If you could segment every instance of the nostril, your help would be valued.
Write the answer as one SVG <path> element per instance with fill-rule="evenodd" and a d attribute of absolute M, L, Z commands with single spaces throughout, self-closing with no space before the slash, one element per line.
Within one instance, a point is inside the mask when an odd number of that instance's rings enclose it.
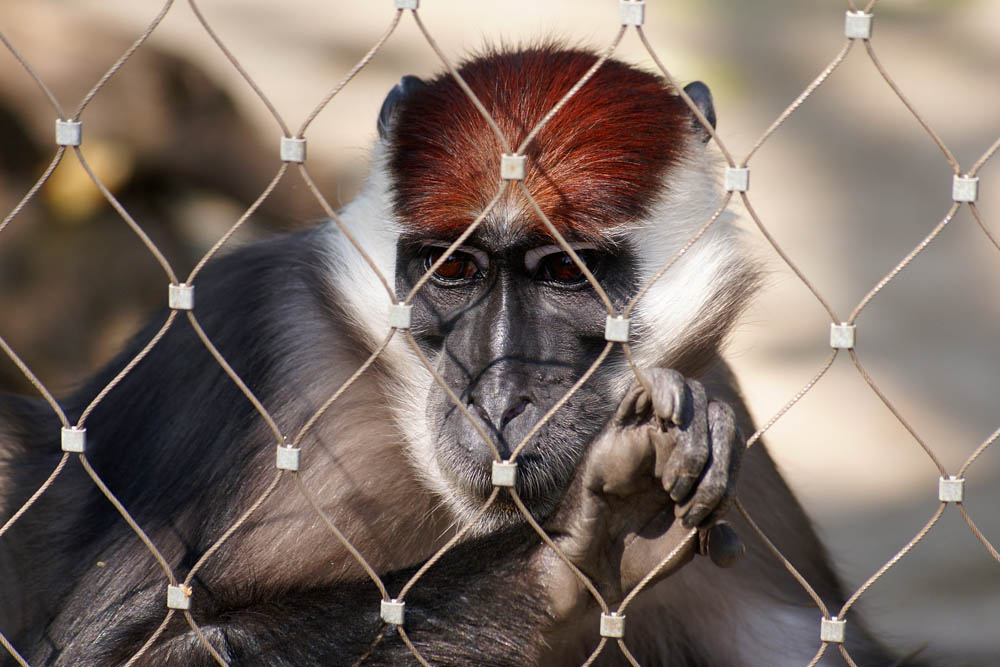
<path fill-rule="evenodd" d="M 481 419 L 487 424 L 493 424 L 486 410 L 477 404 L 472 402 L 469 406 L 472 413 L 479 417 Z"/>
<path fill-rule="evenodd" d="M 529 399 L 522 397 L 503 414 L 501 424 L 501 430 L 509 423 L 523 413 L 526 408 L 530 403 Z"/>

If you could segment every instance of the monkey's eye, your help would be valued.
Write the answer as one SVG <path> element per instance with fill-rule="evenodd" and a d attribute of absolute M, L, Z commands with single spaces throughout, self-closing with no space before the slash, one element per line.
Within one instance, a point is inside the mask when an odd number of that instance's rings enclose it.
<path fill-rule="evenodd" d="M 586 276 L 570 255 L 562 250 L 560 246 L 544 246 L 546 247 L 532 249 L 525 255 L 525 266 L 534 279 L 569 286 L 579 285 L 587 282 Z M 596 272 L 599 266 L 599 254 L 593 247 L 589 246 L 574 247 L 574 250 L 592 274 Z"/>
<path fill-rule="evenodd" d="M 438 282 L 453 283 L 469 281 L 481 277 L 485 263 L 477 259 L 476 255 L 471 252 L 455 251 L 445 259 L 436 269 L 432 275 Z M 430 246 L 425 249 L 423 264 L 424 271 L 430 270 L 434 264 L 440 260 L 448 249 L 444 247 Z"/>

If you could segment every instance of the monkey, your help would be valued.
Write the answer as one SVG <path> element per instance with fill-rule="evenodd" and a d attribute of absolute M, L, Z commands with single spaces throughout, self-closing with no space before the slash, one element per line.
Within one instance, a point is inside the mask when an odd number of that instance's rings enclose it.
<path fill-rule="evenodd" d="M 380 618 L 380 592 L 299 489 L 303 488 L 394 595 L 441 547 L 458 538 L 404 595 L 404 635 L 430 664 L 580 665 L 598 645 L 598 603 L 572 569 L 578 569 L 613 610 L 647 573 L 664 567 L 627 612 L 625 646 L 643 665 L 805 665 L 819 650 L 820 610 L 732 507 L 735 497 L 832 610 L 846 598 L 817 534 L 762 444 L 745 447 L 754 425 L 721 351 L 728 333 L 757 287 L 759 270 L 724 214 L 643 294 L 630 318 L 631 363 L 618 343 L 605 352 L 608 310 L 587 274 L 594 277 L 617 314 L 718 209 L 723 197 L 707 131 L 678 93 L 657 75 L 609 58 L 526 145 L 524 182 L 539 210 L 499 174 L 502 144 L 451 73 L 425 81 L 408 75 L 389 93 L 379 114 L 371 170 L 361 191 L 331 222 L 240 247 L 210 261 L 195 282 L 194 316 L 216 349 L 287 434 L 316 419 L 301 441 L 302 468 L 280 476 L 266 501 L 220 543 L 275 477 L 275 437 L 262 416 L 181 317 L 86 416 L 87 448 L 0 538 L 0 630 L 32 665 L 116 665 L 131 660 L 143 665 L 209 665 L 217 662 L 180 613 L 144 648 L 166 616 L 164 570 L 83 469 L 84 459 L 147 535 L 178 578 L 195 568 L 190 614 L 221 660 L 234 665 L 414 664 L 403 634 Z M 457 69 L 512 147 L 518 145 L 599 58 L 591 51 L 555 44 L 489 49 Z M 0 402 L 0 516 L 8 519 L 60 461 L 59 420 L 42 401 L 8 396 Z M 156 315 L 116 358 L 60 403 L 71 424 L 157 334 L 169 312 Z M 852 614 L 845 647 L 859 665 L 893 665 L 891 653 Z M 698 81 L 684 88 L 705 119 L 716 123 L 711 93 Z M 517 466 L 513 487 L 493 487 L 492 465 L 512 458 Z M 406 300 L 415 286 L 408 326 L 392 327 L 388 307 Z M 379 355 L 325 410 L 324 405 L 390 335 Z M 625 654 L 608 644 L 598 664 L 624 664 Z M 566 562 L 531 528 L 528 517 L 542 526 Z M 820 665 L 842 664 L 839 652 L 827 649 Z"/>

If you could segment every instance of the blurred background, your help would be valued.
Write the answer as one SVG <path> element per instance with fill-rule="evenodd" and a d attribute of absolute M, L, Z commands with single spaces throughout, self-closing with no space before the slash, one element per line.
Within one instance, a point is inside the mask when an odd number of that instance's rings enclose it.
<path fill-rule="evenodd" d="M 750 200 L 768 229 L 843 320 L 872 288 L 933 229 L 951 206 L 951 169 L 941 152 L 883 80 L 859 42 L 832 76 L 753 156 Z M 188 3 L 176 3 L 150 39 L 83 111 L 84 153 L 96 172 L 182 275 L 239 218 L 277 172 L 280 126 L 202 28 Z M 52 390 L 62 395 L 107 360 L 165 298 L 163 271 L 70 155 L 0 235 L 0 333 Z M 1000 424 L 1000 255 L 964 206 L 937 239 L 875 297 L 858 319 L 858 357 L 895 406 L 952 473 Z M 820 382 L 767 432 L 767 444 L 818 525 L 850 589 L 856 589 L 914 536 L 937 509 L 937 468 L 862 379 L 844 353 Z M 647 3 L 645 34 L 678 81 L 704 80 L 714 92 L 721 138 L 740 161 L 769 125 L 827 65 L 842 47 L 845 3 L 831 0 L 655 0 Z M 1000 0 L 885 0 L 876 5 L 873 49 L 894 81 L 967 170 L 1000 136 Z M 1000 567 L 951 506 L 931 533 L 862 597 L 861 605 L 878 631 L 904 650 L 921 647 L 945 665 L 1000 665 Z M 395 13 L 391 1 L 203 0 L 198 7 L 293 130 L 382 34 Z M 766 288 L 737 331 L 728 351 L 759 424 L 773 417 L 822 367 L 829 353 L 829 316 L 743 215 L 747 241 L 768 267 Z M 68 114 L 164 5 L 150 0 L 2 0 L 0 30 L 50 87 Z M 350 200 L 365 172 L 377 113 L 386 92 L 405 74 L 432 75 L 442 66 L 408 14 L 383 49 L 307 130 L 310 172 L 334 207 Z M 517 44 L 554 36 L 575 44 L 604 48 L 619 28 L 615 0 L 506 1 L 424 0 L 419 15 L 448 57 L 458 60 L 486 44 Z M 52 159 L 54 110 L 9 50 L 0 47 L 0 217 L 12 211 Z M 309 225 L 324 214 L 293 169 L 237 236 L 236 242 Z M 1000 445 L 994 443 L 967 471 L 966 508 L 989 539 L 1000 544 Z M 979 211 L 994 237 L 1000 236 L 1000 155 L 981 169 Z M 634 33 L 626 37 L 617 57 L 651 68 L 652 62 Z M 31 392 L 12 363 L 0 362 L 0 389 Z"/>

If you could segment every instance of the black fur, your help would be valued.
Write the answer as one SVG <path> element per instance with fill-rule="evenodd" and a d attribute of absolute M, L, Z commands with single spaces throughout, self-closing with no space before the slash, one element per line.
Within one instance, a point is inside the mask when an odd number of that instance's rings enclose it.
<path fill-rule="evenodd" d="M 380 622 L 378 591 L 370 581 L 278 591 L 241 591 L 240 595 L 216 599 L 211 607 L 195 609 L 200 626 L 223 657 L 232 665 L 270 667 L 299 667 L 305 665 L 348 665 L 363 657 L 368 665 L 414 665 L 415 659 L 394 628 Z M 538 641 L 541 604 L 528 587 L 512 588 L 506 583 L 523 574 L 523 560 L 531 536 L 522 530 L 498 534 L 471 542 L 445 555 L 406 597 L 405 632 L 424 658 L 435 664 L 523 665 L 526 647 Z M 156 665 L 171 664 L 209 667 L 216 664 L 187 624 L 178 619 L 142 664 Z M 155 630 L 158 618 L 133 626 L 126 637 L 98 657 L 102 664 L 121 664 Z M 384 577 L 390 590 L 399 590 L 416 571 L 416 567 Z M 507 613 L 501 613 L 496 600 L 503 599 Z"/>

